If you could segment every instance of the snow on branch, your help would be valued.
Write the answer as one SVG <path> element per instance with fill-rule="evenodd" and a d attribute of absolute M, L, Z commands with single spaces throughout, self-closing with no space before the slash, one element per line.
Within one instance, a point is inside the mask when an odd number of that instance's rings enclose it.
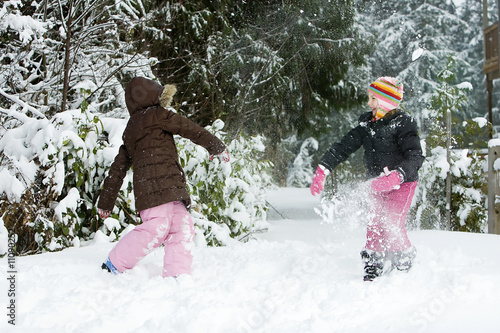
<path fill-rule="evenodd" d="M 341 44 L 345 43 L 349 43 L 354 42 L 354 38 L 347 38 L 332 40 L 334 39 L 324 38 L 316 38 L 311 40 L 311 42 L 315 43 L 318 42 L 322 42 L 337 43 Z M 304 38 L 305 41 L 307 45 L 311 45 L 313 44 L 309 42 Z"/>
<path fill-rule="evenodd" d="M 0 88 L 0 94 L 15 103 L 21 106 L 23 109 L 31 112 L 36 116 L 40 118 L 46 118 L 45 115 L 35 108 L 31 106 L 27 103 L 23 101 L 16 96 L 7 94 L 7 93 Z M 14 117 L 19 120 L 24 121 L 25 119 L 25 115 L 21 115 L 20 113 L 17 115 L 13 114 L 13 110 L 0 109 L 1 112 L 13 117 Z"/>

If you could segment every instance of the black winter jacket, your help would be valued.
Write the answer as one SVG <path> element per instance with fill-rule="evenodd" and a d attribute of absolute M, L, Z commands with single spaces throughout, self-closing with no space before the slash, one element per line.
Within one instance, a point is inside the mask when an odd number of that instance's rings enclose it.
<path fill-rule="evenodd" d="M 387 166 L 389 170 L 398 170 L 403 176 L 403 182 L 412 182 L 418 180 L 418 171 L 424 160 L 416 123 L 412 117 L 400 110 L 394 110 L 381 119 L 372 122 L 372 112 L 363 113 L 358 120 L 359 124 L 345 135 L 340 142 L 334 143 L 327 151 L 319 163 L 331 171 L 362 146 L 364 147 L 364 162 L 367 178 L 374 178 L 379 176 L 383 173 L 383 169 Z"/>

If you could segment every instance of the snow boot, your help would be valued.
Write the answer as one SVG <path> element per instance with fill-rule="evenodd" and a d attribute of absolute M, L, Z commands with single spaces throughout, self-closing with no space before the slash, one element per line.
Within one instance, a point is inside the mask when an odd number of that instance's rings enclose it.
<path fill-rule="evenodd" d="M 102 264 L 101 268 L 102 270 L 106 270 L 111 273 L 115 275 L 119 274 L 120 272 L 111 262 L 109 258 L 110 257 L 108 257 L 106 262 Z"/>
<path fill-rule="evenodd" d="M 407 272 L 411 269 L 413 261 L 416 256 L 416 248 L 412 246 L 406 250 L 402 251 L 394 252 L 391 259 L 393 267 L 394 267 L 400 271 Z"/>
<path fill-rule="evenodd" d="M 364 249 L 360 252 L 364 266 L 364 281 L 372 281 L 383 273 L 384 265 L 384 257 L 383 253 L 379 253 L 374 251 Z"/>

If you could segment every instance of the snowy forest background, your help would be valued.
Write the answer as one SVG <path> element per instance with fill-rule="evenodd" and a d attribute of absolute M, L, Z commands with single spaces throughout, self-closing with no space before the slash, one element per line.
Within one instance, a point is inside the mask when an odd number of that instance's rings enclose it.
<path fill-rule="evenodd" d="M 406 85 L 402 107 L 417 119 L 427 157 L 420 173 L 420 182 L 411 213 L 410 228 L 445 229 L 445 179 L 449 170 L 453 176 L 450 230 L 485 232 L 487 220 L 484 155 L 489 133 L 496 128 L 487 122 L 486 85 L 483 70 L 483 9 L 481 0 L 448 1 L 438 0 L 275 1 L 187 0 L 181 2 L 146 0 L 58 0 L 4 1 L 0 10 L 0 69 L 0 252 L 5 253 L 8 233 L 17 235 L 16 254 L 29 254 L 77 246 L 101 233 L 113 238 L 139 222 L 135 213 L 130 174 L 125 181 L 111 218 L 103 221 L 97 216 L 95 206 L 104 177 L 117 151 L 128 116 L 124 100 L 124 85 L 135 76 L 143 76 L 179 86 L 173 109 L 205 127 L 227 142 L 231 165 L 209 160 L 207 152 L 182 138 L 178 140 L 181 162 L 188 176 L 198 243 L 221 246 L 235 239 L 243 241 L 260 228 L 269 208 L 263 190 L 271 185 L 308 187 L 317 162 L 327 148 L 354 125 L 360 113 L 366 111 L 366 86 L 379 76 L 396 76 Z M 360 195 L 348 192 L 352 182 L 361 182 L 364 170 L 358 153 L 330 176 L 325 195 L 325 215 L 341 202 Z M 451 164 L 446 162 L 444 115 L 449 108 L 453 116 L 453 151 Z M 498 82 L 494 82 L 494 125 L 500 105 Z M 489 1 L 489 24 L 498 20 L 496 2 Z"/>

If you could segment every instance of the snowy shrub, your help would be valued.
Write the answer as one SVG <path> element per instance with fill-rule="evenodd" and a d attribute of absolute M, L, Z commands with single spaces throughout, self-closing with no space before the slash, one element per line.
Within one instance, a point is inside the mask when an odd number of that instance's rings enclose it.
<path fill-rule="evenodd" d="M 449 226 L 451 230 L 477 232 L 483 232 L 487 225 L 486 196 L 485 192 L 487 181 L 484 172 L 485 159 L 476 150 L 464 149 L 469 147 L 473 148 L 486 147 L 486 141 L 481 140 L 481 136 L 486 137 L 488 127 L 485 122 L 478 119 L 464 122 L 458 122 L 452 118 L 447 129 L 446 122 L 447 115 L 460 107 L 467 100 L 465 92 L 470 89 L 470 85 L 465 83 L 454 85 L 449 84 L 454 80 L 455 76 L 452 70 L 454 62 L 452 57 L 446 69 L 440 73 L 441 86 L 433 96 L 431 108 L 429 113 L 430 119 L 429 133 L 426 139 L 426 145 L 428 149 L 427 157 L 420 171 L 420 179 L 414 202 L 416 203 L 410 214 L 414 217 L 415 226 L 426 229 L 444 229 L 448 227 L 448 214 L 450 217 Z M 448 208 L 446 190 L 446 180 L 449 174 L 451 178 L 451 204 Z M 447 153 L 448 139 L 451 145 Z M 451 129 L 459 129 L 455 133 Z"/>
<path fill-rule="evenodd" d="M 188 179 L 188 188 L 192 201 L 191 213 L 193 217 L 197 231 L 197 240 L 204 240 L 209 245 L 227 245 L 233 239 L 244 240 L 253 232 L 261 228 L 262 224 L 266 219 L 266 206 L 263 189 L 270 184 L 270 177 L 267 172 L 271 165 L 270 162 L 259 160 L 265 148 L 261 136 L 247 138 L 241 137 L 231 141 L 227 148 L 231 159 L 231 163 L 222 163 L 217 157 L 210 161 L 207 150 L 194 144 L 189 140 L 178 138 L 177 143 L 181 165 L 185 171 Z M 207 126 L 208 130 L 224 141 L 225 134 L 220 131 L 225 124 L 220 120 L 214 122 L 212 126 Z M 201 233 L 205 237 L 200 237 Z"/>
<path fill-rule="evenodd" d="M 102 225 L 96 215 L 95 204 L 109 159 L 104 158 L 111 148 L 101 137 L 104 132 L 103 125 L 98 117 L 89 113 L 84 104 L 81 110 L 72 110 L 57 114 L 50 120 L 41 116 L 37 118 L 24 117 L 15 104 L 11 107 L 10 114 L 23 121 L 5 118 L 6 130 L 0 141 L 1 163 L 4 181 L 0 184 L 1 210 L 5 227 L 19 236 L 18 253 L 46 250 L 52 251 L 73 245 L 78 245 L 80 238 L 87 239 Z M 129 217 L 131 209 L 127 191 L 120 196 L 120 211 L 126 211 Z M 124 218 L 125 226 L 134 219 Z M 130 187 L 130 181 L 126 184 Z"/>
<path fill-rule="evenodd" d="M 27 117 L 18 104 L 13 104 L 10 110 L 1 109 L 2 128 L 0 141 L 1 167 L 0 196 L 0 215 L 5 228 L 18 235 L 17 254 L 24 254 L 42 251 L 53 251 L 72 246 L 79 246 L 81 241 L 92 239 L 97 231 L 113 240 L 130 225 L 136 224 L 140 221 L 135 212 L 132 184 L 132 170 L 128 173 L 124 181 L 110 219 L 103 221 L 97 215 L 96 204 L 106 172 L 113 160 L 122 141 L 121 136 L 126 123 L 125 119 L 103 118 L 89 112 L 85 102 L 81 109 L 59 113 L 49 120 L 39 113 L 37 117 Z M 267 162 L 260 162 L 257 157 L 264 149 L 261 137 L 233 140 L 228 147 L 232 159 L 231 163 L 222 163 L 216 158 L 210 162 L 206 150 L 187 140 L 178 138 L 181 161 L 189 179 L 188 187 L 193 199 L 193 214 L 198 228 L 206 237 L 206 243 L 210 245 L 228 244 L 232 238 L 243 238 L 258 227 L 259 222 L 266 220 L 266 209 L 262 189 L 270 182 L 265 169 L 271 165 Z M 221 131 L 223 123 L 219 121 L 208 129 L 223 139 Z"/>
<path fill-rule="evenodd" d="M 314 175 L 315 168 L 312 164 L 313 155 L 318 148 L 318 141 L 313 138 L 307 138 L 301 145 L 300 150 L 288 172 L 287 182 L 287 186 L 294 187 L 308 187 L 311 183 L 313 173 Z"/>
<path fill-rule="evenodd" d="M 265 144 L 266 148 L 264 154 L 265 159 L 272 161 L 273 165 L 271 172 L 271 175 L 274 182 L 280 186 L 287 186 L 287 181 L 290 165 L 297 156 L 297 148 L 299 143 L 296 135 L 292 135 L 283 139 L 278 143 L 274 143 L 273 140 L 266 140 Z"/>
<path fill-rule="evenodd" d="M 415 226 L 424 229 L 446 229 L 446 210 L 447 206 L 446 199 L 446 179 L 449 169 L 452 175 L 451 198 L 451 229 L 458 231 L 483 232 L 487 224 L 486 196 L 484 192 L 486 181 L 483 171 L 485 162 L 484 158 L 476 153 L 465 150 L 451 150 L 451 163 L 447 164 L 445 148 L 437 147 L 431 150 L 430 155 L 426 159 L 420 171 L 420 179 L 415 198 L 416 204 L 411 213 L 414 217 Z"/>
<path fill-rule="evenodd" d="M 114 158 L 117 147 L 111 146 L 105 138 L 105 134 L 110 132 L 121 138 L 124 122 L 120 121 L 109 123 L 106 128 L 98 116 L 92 114 L 87 110 L 86 103 L 82 103 L 82 110 L 73 110 L 58 114 L 54 118 L 58 121 L 56 127 L 60 134 L 59 139 L 55 147 L 58 156 L 51 157 L 51 168 L 59 170 L 61 177 L 54 182 L 61 188 L 56 189 L 60 195 L 54 207 L 54 214 L 57 222 L 56 227 L 60 226 L 61 231 L 53 235 L 57 238 L 50 237 L 50 243 L 45 239 L 38 238 L 37 242 L 42 245 L 44 249 L 52 250 L 78 244 L 80 239 L 85 240 L 92 238 L 98 229 L 116 238 L 112 230 L 108 230 L 97 217 L 96 204 L 106 169 Z M 112 213 L 114 217 L 119 218 L 124 228 L 131 223 L 137 224 L 138 220 L 133 213 L 134 207 L 132 198 L 132 181 L 130 173 L 125 179 L 117 200 L 117 205 Z M 35 224 L 39 237 L 46 236 L 46 230 Z M 117 141 L 116 137 L 111 141 Z"/>

